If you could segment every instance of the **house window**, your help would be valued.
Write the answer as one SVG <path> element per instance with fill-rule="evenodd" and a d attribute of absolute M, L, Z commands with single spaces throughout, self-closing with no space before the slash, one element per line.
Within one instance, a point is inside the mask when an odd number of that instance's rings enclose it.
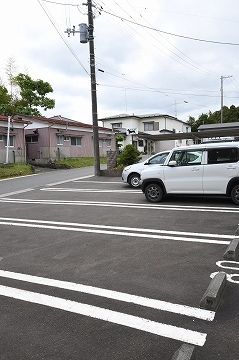
<path fill-rule="evenodd" d="M 64 137 L 63 135 L 57 135 L 57 145 L 63 145 Z"/>
<path fill-rule="evenodd" d="M 111 139 L 100 139 L 99 142 L 99 147 L 104 147 L 102 146 L 111 147 Z"/>
<path fill-rule="evenodd" d="M 154 122 L 154 131 L 160 130 L 159 129 L 159 122 Z"/>
<path fill-rule="evenodd" d="M 68 136 L 64 136 L 64 141 L 70 141 L 70 137 Z"/>
<path fill-rule="evenodd" d="M 14 137 L 15 136 L 11 135 L 9 137 L 9 145 L 10 147 L 14 147 Z M 7 145 L 7 135 L 3 135 L 3 139 L 5 144 L 6 147 Z"/>
<path fill-rule="evenodd" d="M 142 140 L 138 140 L 138 145 L 139 147 L 143 147 L 144 145 L 144 141 Z"/>
<path fill-rule="evenodd" d="M 3 139 L 3 135 L 0 135 L 0 141 L 1 141 L 5 140 Z"/>
<path fill-rule="evenodd" d="M 71 137 L 71 145 L 74 146 L 81 146 L 81 137 Z"/>
<path fill-rule="evenodd" d="M 144 123 L 144 131 L 153 131 L 154 129 L 154 122 L 148 122 Z"/>
<path fill-rule="evenodd" d="M 112 123 L 111 126 L 112 124 L 112 129 L 122 128 L 122 123 Z"/>
<path fill-rule="evenodd" d="M 26 143 L 37 143 L 38 141 L 38 135 L 31 135 L 29 136 L 30 135 L 26 136 Z"/>

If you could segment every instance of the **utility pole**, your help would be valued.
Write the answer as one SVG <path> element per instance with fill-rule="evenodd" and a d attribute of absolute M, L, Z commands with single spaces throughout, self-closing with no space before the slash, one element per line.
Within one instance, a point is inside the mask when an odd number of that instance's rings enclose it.
<path fill-rule="evenodd" d="M 10 137 L 10 128 L 11 116 L 8 116 L 8 120 L 7 135 L 6 151 L 6 164 L 10 163 L 9 162 L 9 153 Z"/>
<path fill-rule="evenodd" d="M 220 88 L 221 94 L 221 121 L 220 121 L 222 125 L 223 121 L 223 80 L 229 78 L 233 77 L 231 76 L 222 76 L 220 77 L 221 81 L 221 90 Z"/>
<path fill-rule="evenodd" d="M 88 6 L 88 23 L 89 41 L 90 63 L 91 86 L 92 111 L 93 132 L 94 142 L 95 169 L 95 174 L 96 176 L 100 176 L 100 166 L 99 143 L 98 125 L 97 102 L 96 84 L 95 65 L 94 42 L 93 30 L 94 31 L 93 15 L 92 8 L 92 0 L 88 0 L 87 4 Z"/>
<path fill-rule="evenodd" d="M 95 69 L 95 65 L 94 42 L 94 38 L 93 34 L 94 30 L 93 14 L 92 7 L 92 0 L 88 0 L 87 3 L 82 3 L 88 7 L 88 26 L 85 24 L 79 24 L 80 31 L 75 30 L 75 26 L 71 29 L 68 28 L 65 32 L 70 36 L 71 32 L 74 36 L 76 33 L 80 33 L 80 42 L 85 43 L 89 42 L 90 64 L 91 91 L 92 113 L 93 134 L 94 150 L 94 156 L 95 162 L 94 167 L 96 176 L 100 176 L 100 164 L 99 141 L 98 125 L 97 102 L 96 80 Z"/>

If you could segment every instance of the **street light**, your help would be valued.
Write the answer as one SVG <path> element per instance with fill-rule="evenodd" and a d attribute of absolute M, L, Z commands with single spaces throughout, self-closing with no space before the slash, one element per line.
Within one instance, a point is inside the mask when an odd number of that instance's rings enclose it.
<path fill-rule="evenodd" d="M 178 102 L 177 104 L 176 99 L 174 103 L 175 109 L 175 116 L 177 119 L 177 105 L 180 104 L 187 103 L 189 102 L 184 100 L 183 102 Z"/>
<path fill-rule="evenodd" d="M 221 94 L 221 125 L 223 122 L 223 80 L 229 78 L 233 77 L 231 76 L 222 76 L 220 77 L 221 81 L 221 90 L 220 88 Z"/>

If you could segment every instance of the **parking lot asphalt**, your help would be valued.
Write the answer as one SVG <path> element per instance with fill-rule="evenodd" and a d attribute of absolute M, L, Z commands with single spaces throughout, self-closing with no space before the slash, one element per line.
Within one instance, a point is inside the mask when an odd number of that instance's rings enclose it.
<path fill-rule="evenodd" d="M 223 259 L 223 255 L 238 226 L 239 209 L 228 198 L 172 197 L 159 204 L 148 204 L 140 189 L 131 189 L 118 178 L 86 177 L 79 178 L 58 180 L 47 185 L 43 183 L 17 191 L 2 193 L 0 200 L 0 283 L 1 359 L 7 360 L 16 359 L 81 359 L 86 360 L 105 359 L 170 359 L 183 342 L 194 345 L 198 360 L 224 359 L 236 360 L 239 347 L 237 329 L 239 311 L 238 302 L 239 288 L 237 282 L 228 282 L 219 309 L 215 312 L 199 309 L 200 300 L 209 284 L 211 273 L 222 270 L 231 273 L 239 274 L 239 270 L 220 269 L 217 262 Z"/>

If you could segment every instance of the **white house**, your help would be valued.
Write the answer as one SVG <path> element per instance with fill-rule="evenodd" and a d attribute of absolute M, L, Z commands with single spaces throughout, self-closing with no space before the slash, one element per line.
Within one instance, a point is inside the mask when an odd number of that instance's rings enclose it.
<path fill-rule="evenodd" d="M 169 115 L 163 114 L 133 115 L 123 114 L 110 117 L 99 119 L 103 123 L 103 127 L 109 128 L 116 132 L 123 134 L 125 138 L 123 143 L 123 147 L 128 144 L 134 144 L 140 152 L 150 154 L 165 150 L 171 149 L 176 146 L 185 145 L 192 141 L 188 140 L 176 140 L 156 141 L 147 138 L 147 135 L 155 135 L 171 133 L 184 133 L 191 132 L 191 128 L 189 124 L 174 117 Z"/>

